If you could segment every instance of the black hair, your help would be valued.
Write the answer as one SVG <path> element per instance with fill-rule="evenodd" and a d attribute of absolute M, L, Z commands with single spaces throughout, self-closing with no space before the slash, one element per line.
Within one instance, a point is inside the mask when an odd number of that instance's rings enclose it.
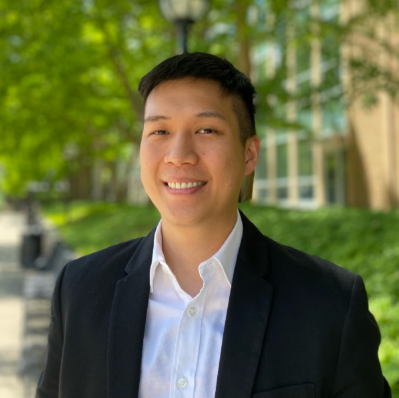
<path fill-rule="evenodd" d="M 248 138 L 256 134 L 254 114 L 255 112 L 254 100 L 256 93 L 255 89 L 250 80 L 246 75 L 235 68 L 229 61 L 207 53 L 197 52 L 185 53 L 168 58 L 156 66 L 140 80 L 138 89 L 144 100 L 144 106 L 149 95 L 156 86 L 164 82 L 172 80 L 178 80 L 186 78 L 201 79 L 207 79 L 219 82 L 223 94 L 233 96 L 233 106 L 238 120 L 240 131 L 240 138 L 243 146 Z"/>

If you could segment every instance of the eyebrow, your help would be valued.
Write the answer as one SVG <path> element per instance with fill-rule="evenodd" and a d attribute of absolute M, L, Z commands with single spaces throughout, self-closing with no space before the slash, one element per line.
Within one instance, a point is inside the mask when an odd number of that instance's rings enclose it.
<path fill-rule="evenodd" d="M 202 118 L 217 118 L 221 119 L 225 121 L 226 119 L 222 114 L 216 111 L 205 111 L 199 113 L 195 115 L 195 117 Z M 148 116 L 144 119 L 144 123 L 151 122 L 155 122 L 161 120 L 167 120 L 172 118 L 162 115 L 155 115 L 153 116 Z"/>
<path fill-rule="evenodd" d="M 196 117 L 205 118 L 217 118 L 221 119 L 225 121 L 226 119 L 222 114 L 216 111 L 206 111 L 196 114 Z"/>
<path fill-rule="evenodd" d="M 153 116 L 149 116 L 144 119 L 144 123 L 149 122 L 155 122 L 159 120 L 165 120 L 170 119 L 172 118 L 161 115 L 157 115 Z"/>

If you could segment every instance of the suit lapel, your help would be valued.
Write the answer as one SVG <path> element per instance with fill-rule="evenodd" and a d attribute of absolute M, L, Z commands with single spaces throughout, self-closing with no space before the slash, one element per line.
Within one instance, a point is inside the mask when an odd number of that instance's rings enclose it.
<path fill-rule="evenodd" d="M 264 341 L 273 295 L 273 288 L 265 279 L 269 272 L 269 263 L 266 239 L 246 217 L 240 212 L 243 223 L 243 236 L 239 251 L 233 278 L 224 331 L 215 398 L 250 398 Z"/>
<path fill-rule="evenodd" d="M 154 230 L 142 240 L 124 270 L 129 274 L 117 283 L 113 301 L 108 342 L 108 398 L 117 398 L 126 397 L 133 398 L 138 396 L 140 377 L 142 350 L 149 294 L 149 273 L 152 256 L 154 234 Z"/>

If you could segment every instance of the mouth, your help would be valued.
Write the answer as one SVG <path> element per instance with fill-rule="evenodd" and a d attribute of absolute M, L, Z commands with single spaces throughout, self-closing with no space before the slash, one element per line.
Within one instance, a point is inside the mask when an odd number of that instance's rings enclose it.
<path fill-rule="evenodd" d="M 164 185 L 169 194 L 174 195 L 188 195 L 195 194 L 199 191 L 202 191 L 205 187 L 207 183 L 208 182 L 202 181 L 189 181 L 185 182 L 167 181 L 169 182 L 164 182 Z"/>
<path fill-rule="evenodd" d="M 177 190 L 189 189 L 199 187 L 204 185 L 208 182 L 198 181 L 179 182 L 175 182 L 171 181 L 173 182 L 164 182 L 164 185 L 167 186 L 172 189 Z"/>

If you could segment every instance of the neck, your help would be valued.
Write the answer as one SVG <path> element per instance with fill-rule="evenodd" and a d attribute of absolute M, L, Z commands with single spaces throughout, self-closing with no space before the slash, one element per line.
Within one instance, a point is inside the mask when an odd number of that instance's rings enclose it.
<path fill-rule="evenodd" d="M 211 222 L 206 222 L 193 226 L 183 226 L 170 223 L 162 219 L 162 246 L 164 255 L 166 262 L 174 274 L 182 289 L 193 297 L 199 292 L 203 284 L 202 279 L 199 274 L 198 269 L 199 264 L 213 256 L 218 251 L 230 234 L 234 227 L 237 220 L 237 213 L 235 209 L 234 213 L 220 220 L 213 219 Z"/>

